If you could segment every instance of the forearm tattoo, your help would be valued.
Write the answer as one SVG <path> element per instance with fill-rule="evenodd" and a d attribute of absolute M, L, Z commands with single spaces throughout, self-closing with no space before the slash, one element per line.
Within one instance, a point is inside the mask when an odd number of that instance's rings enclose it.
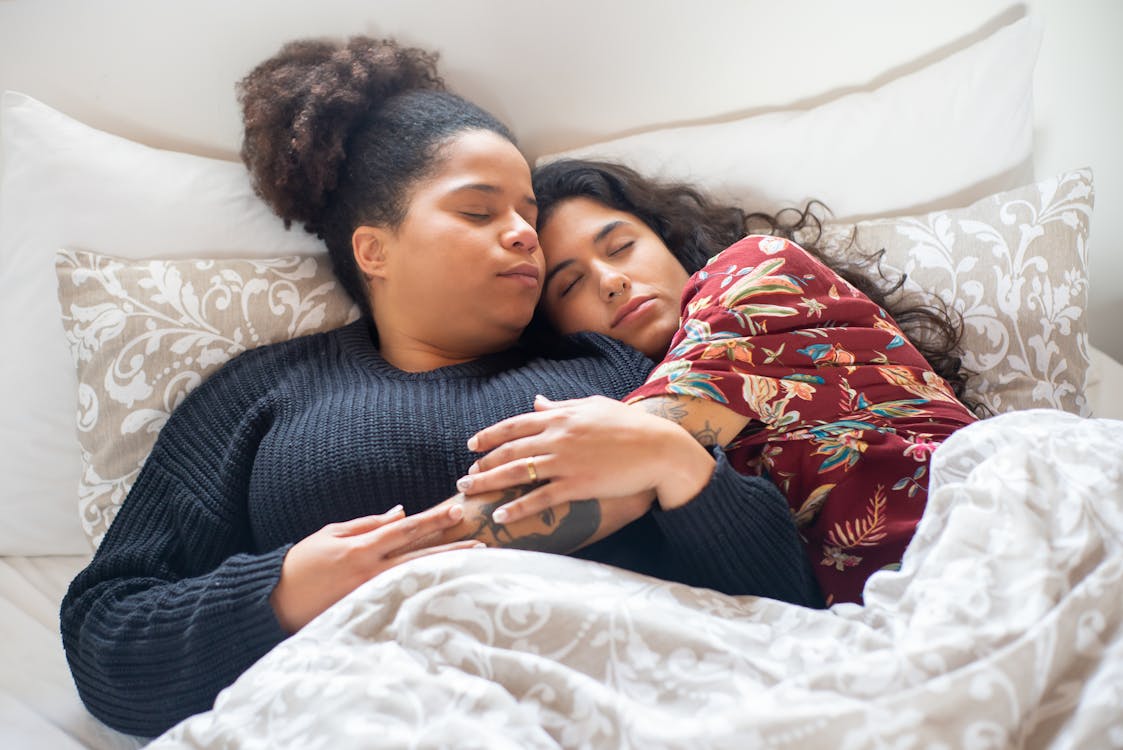
<path fill-rule="evenodd" d="M 702 445 L 708 447 L 719 445 L 724 445 L 721 441 L 721 429 L 712 426 L 709 420 L 705 420 L 704 426 L 701 429 L 689 430 L 690 434 Z"/>
<path fill-rule="evenodd" d="M 673 421 L 685 429 L 702 445 L 707 447 L 726 444 L 722 441 L 722 430 L 720 426 L 715 427 L 708 419 L 704 419 L 704 424 L 700 427 L 692 425 L 698 418 L 690 419 L 691 412 L 688 406 L 673 396 L 666 396 L 657 398 L 645 399 L 637 404 L 649 413 Z"/>
<path fill-rule="evenodd" d="M 647 412 L 680 424 L 687 417 L 688 411 L 684 405 L 671 397 L 664 397 L 660 398 L 653 398 L 640 401 L 638 405 Z"/>
<path fill-rule="evenodd" d="M 572 501 L 566 504 L 547 509 L 537 515 L 508 525 L 495 522 L 492 518 L 493 510 L 523 495 L 537 485 L 523 485 L 505 490 L 498 499 L 482 502 L 466 509 L 467 536 L 481 540 L 490 546 L 540 551 L 564 554 L 575 550 L 586 544 L 597 531 L 601 523 L 600 501 L 595 499 Z"/>

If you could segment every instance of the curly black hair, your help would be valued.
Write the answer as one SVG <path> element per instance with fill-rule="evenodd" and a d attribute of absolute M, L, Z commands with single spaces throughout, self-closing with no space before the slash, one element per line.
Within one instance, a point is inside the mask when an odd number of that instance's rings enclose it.
<path fill-rule="evenodd" d="M 762 212 L 747 213 L 737 206 L 723 204 L 690 185 L 652 180 L 619 163 L 562 158 L 535 169 L 532 179 L 539 210 L 538 227 L 542 230 L 559 204 L 573 197 L 587 197 L 613 209 L 632 214 L 653 230 L 690 275 L 702 268 L 711 257 L 749 233 L 777 235 L 796 242 L 889 313 L 936 373 L 947 381 L 959 399 L 976 412 L 982 407 L 964 399 L 967 381 L 973 373 L 964 368 L 960 354 L 963 329 L 962 317 L 937 298 L 922 300 L 895 294 L 904 285 L 905 275 L 892 280 L 883 273 L 881 261 L 885 251 L 848 253 L 846 261 L 821 249 L 823 223 L 816 210 L 829 211 L 822 202 L 812 201 L 802 208 L 786 208 L 774 214 Z M 546 325 L 541 314 L 534 320 L 534 335 L 542 335 Z M 850 250 L 856 242 L 852 234 Z"/>
<path fill-rule="evenodd" d="M 446 90 L 433 52 L 401 45 L 394 40 L 355 36 L 344 42 L 310 39 L 290 42 L 272 57 L 255 67 L 236 87 L 243 113 L 244 133 L 241 155 L 251 174 L 255 191 L 290 226 L 294 220 L 325 241 L 339 282 L 366 313 L 370 312 L 367 285 L 353 257 L 351 238 L 355 229 L 366 224 L 396 228 L 406 216 L 411 188 L 440 167 L 443 146 L 456 135 L 469 130 L 489 130 L 515 144 L 511 131 L 487 111 Z"/>

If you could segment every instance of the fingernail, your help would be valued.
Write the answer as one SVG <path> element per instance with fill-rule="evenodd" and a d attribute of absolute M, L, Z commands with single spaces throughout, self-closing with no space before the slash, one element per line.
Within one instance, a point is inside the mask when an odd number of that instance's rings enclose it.
<path fill-rule="evenodd" d="M 457 489 L 462 492 L 467 492 L 471 488 L 472 482 L 471 477 L 463 477 L 457 480 L 456 485 Z"/>
<path fill-rule="evenodd" d="M 404 511 L 403 505 L 399 504 L 393 507 L 384 513 L 383 515 L 394 515 Z"/>
<path fill-rule="evenodd" d="M 479 468 L 478 462 L 474 462 L 468 469 L 468 473 L 471 474 L 478 473 L 480 469 Z"/>
<path fill-rule="evenodd" d="M 500 523 L 504 523 L 507 519 L 509 514 L 507 510 L 503 508 L 495 509 L 492 514 L 492 518 L 495 522 Z"/>
<path fill-rule="evenodd" d="M 449 518 L 455 521 L 459 521 L 463 516 L 463 509 L 461 505 L 457 504 L 453 504 L 448 510 L 448 514 Z"/>
<path fill-rule="evenodd" d="M 478 438 L 474 435 L 470 437 L 467 443 L 468 450 L 476 451 L 478 444 Z"/>
<path fill-rule="evenodd" d="M 543 395 L 538 393 L 535 397 L 536 402 L 537 401 L 549 401 L 549 399 Z"/>
<path fill-rule="evenodd" d="M 471 546 L 471 548 L 481 549 L 479 548 L 486 548 L 486 544 L 482 542 L 478 542 Z"/>

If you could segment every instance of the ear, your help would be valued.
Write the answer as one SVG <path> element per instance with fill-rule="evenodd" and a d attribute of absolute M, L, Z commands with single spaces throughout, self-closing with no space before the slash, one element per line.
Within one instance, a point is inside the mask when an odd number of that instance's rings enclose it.
<path fill-rule="evenodd" d="M 352 246 L 355 259 L 359 269 L 366 278 L 385 278 L 386 274 L 388 242 L 390 237 L 382 228 L 373 226 L 360 226 L 352 234 Z"/>

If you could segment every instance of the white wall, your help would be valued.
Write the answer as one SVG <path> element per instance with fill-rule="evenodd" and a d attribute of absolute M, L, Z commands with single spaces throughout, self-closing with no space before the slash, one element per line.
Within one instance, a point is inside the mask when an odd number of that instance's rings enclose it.
<path fill-rule="evenodd" d="M 1075 166 L 1093 166 L 1097 182 L 1097 208 L 1092 229 L 1092 342 L 1123 361 L 1123 336 L 1116 321 L 1123 319 L 1123 87 L 1123 3 L 1113 0 L 946 0 L 942 2 L 775 0 L 568 0 L 559 3 L 522 0 L 193 0 L 0 0 L 0 87 L 21 90 L 95 126 L 151 144 L 209 155 L 234 157 L 240 133 L 233 83 L 287 39 L 308 35 L 391 34 L 409 42 L 443 51 L 442 69 L 455 89 L 489 107 L 513 125 L 530 156 L 652 127 L 817 103 L 849 90 L 869 88 L 935 60 L 1027 12 L 1041 17 L 1045 30 L 1035 87 L 1038 122 L 1035 169 L 1040 178 Z"/>
<path fill-rule="evenodd" d="M 1035 105 L 1038 127 L 1035 136 L 1035 172 L 1040 177 L 1078 166 L 1092 166 L 1096 176 L 1096 202 L 1090 237 L 1091 304 L 1090 309 L 1091 339 L 1093 344 L 1123 362 L 1123 153 L 1123 3 L 1116 0 L 1032 0 L 1030 8 L 1044 22 L 1045 32 L 1035 78 Z"/>

